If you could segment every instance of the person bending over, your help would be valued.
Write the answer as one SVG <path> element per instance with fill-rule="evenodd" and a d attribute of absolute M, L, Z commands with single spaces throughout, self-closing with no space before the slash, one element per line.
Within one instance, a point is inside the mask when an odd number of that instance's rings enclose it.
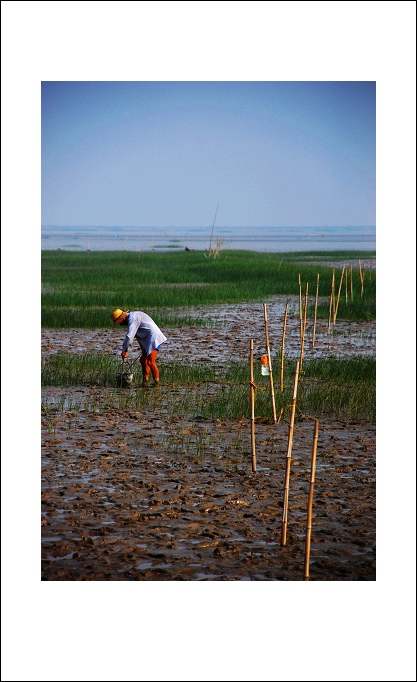
<path fill-rule="evenodd" d="M 159 385 L 159 371 L 156 361 L 160 347 L 167 339 L 160 329 L 149 315 L 141 311 L 124 311 L 120 309 L 115 309 L 111 315 L 114 327 L 121 326 L 126 326 L 128 327 L 122 347 L 121 357 L 125 360 L 128 356 L 128 349 L 133 342 L 135 337 L 141 349 L 141 354 L 140 361 L 142 368 L 142 387 L 147 387 L 150 374 L 152 373 L 155 387 Z"/>

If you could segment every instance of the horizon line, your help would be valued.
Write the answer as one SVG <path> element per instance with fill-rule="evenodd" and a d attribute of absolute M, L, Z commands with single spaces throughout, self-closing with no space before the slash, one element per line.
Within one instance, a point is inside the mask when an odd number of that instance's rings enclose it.
<path fill-rule="evenodd" d="M 41 224 L 41 228 L 48 227 L 61 227 L 84 228 L 88 228 L 105 227 L 111 229 L 119 228 L 140 229 L 173 228 L 204 228 L 211 229 L 213 225 L 156 225 L 152 226 L 146 225 L 120 225 L 86 224 L 79 225 L 69 224 Z M 376 224 L 354 224 L 332 225 L 315 225 L 311 224 L 311 225 L 253 225 L 220 225 L 216 226 L 217 229 L 221 228 L 225 229 L 236 228 L 251 228 L 255 229 L 264 228 L 272 228 L 279 229 L 288 228 L 297 229 L 310 228 L 327 229 L 331 227 L 345 228 L 346 227 L 357 227 L 376 228 Z"/>

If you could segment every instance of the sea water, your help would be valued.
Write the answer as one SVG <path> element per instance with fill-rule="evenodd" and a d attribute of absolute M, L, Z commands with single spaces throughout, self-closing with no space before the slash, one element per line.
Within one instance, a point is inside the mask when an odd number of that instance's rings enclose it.
<path fill-rule="evenodd" d="M 89 226 L 42 226 L 41 233 L 41 250 L 96 251 L 158 251 L 199 250 L 208 252 L 217 248 L 224 250 L 247 250 L 261 252 L 325 251 L 353 250 L 376 251 L 376 226 L 350 227 L 209 227 L 169 227 Z"/>

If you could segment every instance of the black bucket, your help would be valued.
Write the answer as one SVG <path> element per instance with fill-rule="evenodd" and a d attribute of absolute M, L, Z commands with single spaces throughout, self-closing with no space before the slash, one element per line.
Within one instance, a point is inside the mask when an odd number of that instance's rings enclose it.
<path fill-rule="evenodd" d="M 116 375 L 116 385 L 117 387 L 126 388 L 131 386 L 133 379 L 133 373 L 119 372 Z"/>

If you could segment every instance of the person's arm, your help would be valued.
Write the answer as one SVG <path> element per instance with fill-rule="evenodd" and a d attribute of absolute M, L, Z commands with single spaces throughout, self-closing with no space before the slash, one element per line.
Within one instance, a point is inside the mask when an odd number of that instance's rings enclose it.
<path fill-rule="evenodd" d="M 129 324 L 127 332 L 123 343 L 121 356 L 122 355 L 123 360 L 128 357 L 127 350 L 132 343 L 135 337 L 137 331 L 140 325 L 140 321 L 135 319 L 131 315 L 129 318 Z"/>

